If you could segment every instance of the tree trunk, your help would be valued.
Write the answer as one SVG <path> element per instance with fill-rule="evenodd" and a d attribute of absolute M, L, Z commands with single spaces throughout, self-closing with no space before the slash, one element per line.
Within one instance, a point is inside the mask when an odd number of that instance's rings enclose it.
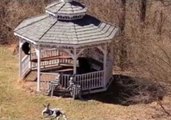
<path fill-rule="evenodd" d="M 124 70 L 124 67 L 127 60 L 127 54 L 126 43 L 124 42 L 125 40 L 125 33 L 124 29 L 125 31 L 126 16 L 126 0 L 121 0 L 121 7 L 122 9 L 120 23 L 120 27 L 122 34 L 121 40 L 120 43 L 120 58 L 119 56 L 120 60 L 120 65 L 119 65 L 122 71 Z"/>
<path fill-rule="evenodd" d="M 120 22 L 120 27 L 122 32 L 123 32 L 125 28 L 126 14 L 126 0 L 121 0 L 121 6 L 122 10 Z"/>
<path fill-rule="evenodd" d="M 141 0 L 141 7 L 140 11 L 141 11 L 140 19 L 142 23 L 144 23 L 146 18 L 146 12 L 147 4 L 147 0 Z"/>

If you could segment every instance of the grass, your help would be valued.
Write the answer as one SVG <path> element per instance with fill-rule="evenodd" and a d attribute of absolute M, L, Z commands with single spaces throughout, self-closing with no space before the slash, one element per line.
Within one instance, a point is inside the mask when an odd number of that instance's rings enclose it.
<path fill-rule="evenodd" d="M 114 104 L 104 103 L 100 101 L 94 100 L 81 101 L 77 100 L 75 101 L 71 99 L 67 98 L 52 98 L 45 96 L 40 95 L 32 94 L 25 90 L 21 88 L 21 84 L 17 81 L 18 77 L 18 61 L 16 56 L 12 55 L 12 53 L 7 49 L 9 48 L 0 46 L 0 102 L 0 120 L 43 120 L 42 115 L 41 117 L 41 112 L 43 109 L 43 104 L 52 103 L 50 104 L 54 107 L 62 108 L 62 109 L 66 114 L 69 119 L 70 120 L 126 120 L 124 119 L 131 120 L 138 120 L 136 119 L 143 120 L 149 120 L 154 118 L 156 120 L 159 118 L 162 120 L 163 116 L 162 118 L 158 117 L 155 118 L 155 115 L 158 114 L 156 111 L 160 111 L 161 114 L 162 112 L 159 108 L 155 103 L 145 105 L 143 104 L 127 106 L 123 106 Z M 170 97 L 168 97 L 165 104 L 166 106 L 171 105 L 170 101 Z"/>

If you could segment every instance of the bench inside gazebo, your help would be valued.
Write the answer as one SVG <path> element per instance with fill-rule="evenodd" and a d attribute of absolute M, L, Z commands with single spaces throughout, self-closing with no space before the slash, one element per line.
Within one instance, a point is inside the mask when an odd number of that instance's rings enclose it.
<path fill-rule="evenodd" d="M 15 35 L 20 38 L 19 43 L 19 52 L 20 74 L 20 78 L 23 79 L 32 71 L 37 71 L 37 91 L 47 91 L 51 82 L 58 79 L 61 86 L 60 89 L 65 89 L 69 88 L 71 76 L 74 76 L 74 80 L 81 88 L 81 93 L 84 94 L 96 93 L 97 92 L 106 91 L 112 80 L 113 49 L 112 42 L 113 38 L 119 33 L 119 28 L 116 26 L 112 26 L 101 22 L 97 19 L 91 16 L 86 14 L 87 8 L 80 3 L 73 0 L 60 0 L 53 3 L 46 8 L 47 14 L 29 19 L 22 22 L 15 30 Z"/>

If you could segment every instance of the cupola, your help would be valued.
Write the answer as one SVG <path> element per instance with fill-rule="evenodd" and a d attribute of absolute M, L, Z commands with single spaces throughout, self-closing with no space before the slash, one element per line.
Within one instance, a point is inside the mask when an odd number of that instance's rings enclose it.
<path fill-rule="evenodd" d="M 87 11 L 87 7 L 86 7 L 82 4 L 74 0 L 61 0 L 57 1 L 53 3 L 46 7 L 46 12 L 51 15 L 55 17 L 57 17 L 58 20 L 63 20 L 67 21 L 81 19 L 84 17 Z"/>

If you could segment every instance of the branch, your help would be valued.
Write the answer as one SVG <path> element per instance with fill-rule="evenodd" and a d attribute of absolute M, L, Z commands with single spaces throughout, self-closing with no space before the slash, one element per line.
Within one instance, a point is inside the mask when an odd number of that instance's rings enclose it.
<path fill-rule="evenodd" d="M 171 115 L 165 108 L 162 104 L 160 100 L 158 100 L 158 104 L 162 109 L 168 116 L 171 116 Z"/>

